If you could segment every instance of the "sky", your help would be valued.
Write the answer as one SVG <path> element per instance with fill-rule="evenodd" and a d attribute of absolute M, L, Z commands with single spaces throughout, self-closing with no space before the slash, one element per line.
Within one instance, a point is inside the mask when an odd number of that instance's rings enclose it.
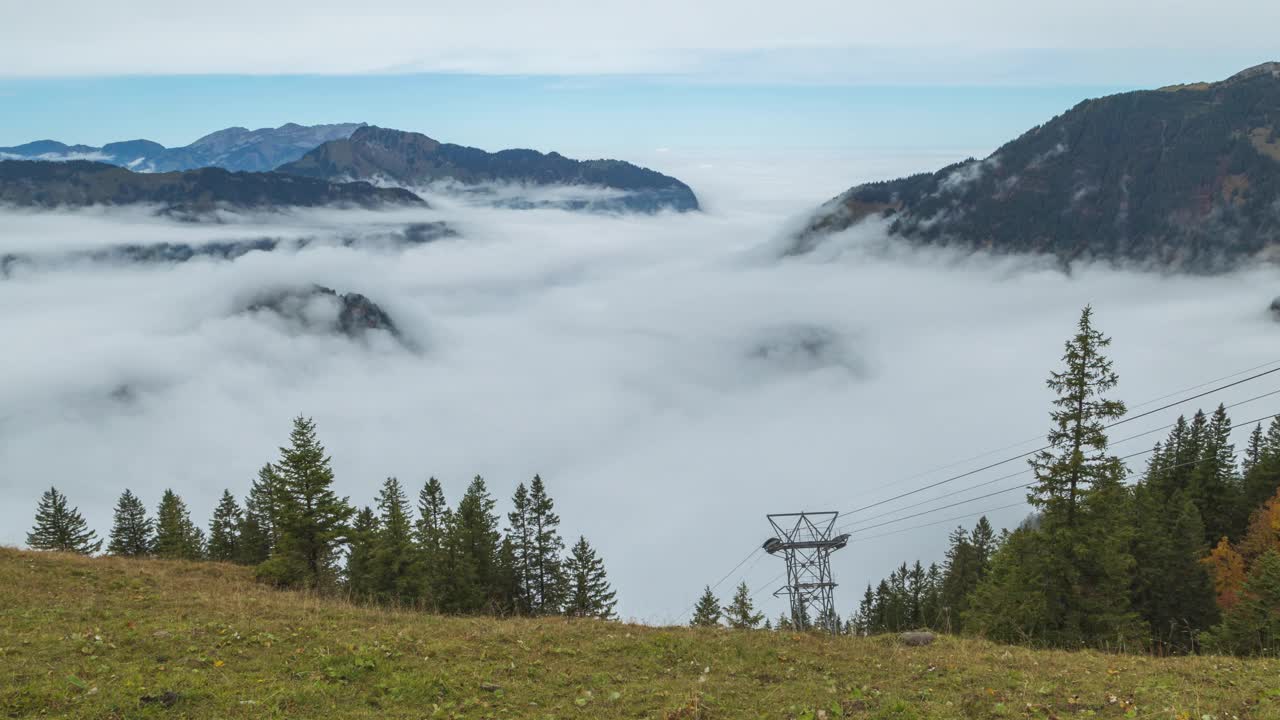
<path fill-rule="evenodd" d="M 129 486 L 153 508 L 166 486 L 180 492 L 203 522 L 225 486 L 241 496 L 260 464 L 272 459 L 298 412 L 313 416 L 334 459 L 339 491 L 364 505 L 388 474 L 415 488 L 435 473 L 454 503 L 473 474 L 484 474 L 503 511 L 516 483 L 543 475 L 571 539 L 581 532 L 600 548 L 628 619 L 677 622 L 699 593 L 768 537 L 766 512 L 853 508 L 945 476 L 938 468 L 999 447 L 1033 448 L 1045 429 L 1046 379 L 1082 305 L 1093 303 L 1113 345 L 1123 398 L 1135 403 L 1273 360 L 1275 323 L 1266 312 L 1278 280 L 1269 268 L 1223 277 L 1172 277 L 1091 266 L 1065 274 L 1034 261 L 900 249 L 872 225 L 836 236 L 811 257 L 780 259 L 781 240 L 817 204 L 858 182 L 887 179 L 980 155 L 1090 96 L 1216 78 L 1273 58 L 1280 4 L 1251 0 L 1204 3 L 1082 0 L 1072 3 L 803 0 L 792 2 L 428 2 L 404 0 L 183 3 L 137 0 L 122 8 L 83 0 L 0 1 L 0 147 L 45 138 L 92 145 L 143 137 L 176 147 L 222 127 L 359 121 L 426 133 L 447 142 L 619 157 L 675 175 L 694 187 L 704 213 L 614 216 L 489 208 L 425 189 L 431 209 L 226 215 L 221 223 L 176 223 L 138 208 L 36 214 L 0 208 L 0 251 L 32 258 L 0 280 L 0 337 L 13 339 L 0 360 L 0 544 L 20 544 L 40 491 L 55 482 L 104 534 L 119 490 Z M 906 501 L 851 518 L 867 530 L 835 559 L 840 612 L 903 559 L 940 560 L 948 528 L 950 513 L 869 529 L 913 510 Z M 316 282 L 366 294 L 390 313 L 412 342 L 331 338 L 243 308 L 258 292 Z M 78 251 L 134 243 L 225 241 L 263 236 L 319 239 L 305 248 L 156 266 L 84 258 Z M 457 227 L 459 237 L 414 248 L 389 247 L 373 239 L 411 222 L 440 220 Z M 782 607 L 768 596 L 781 562 L 756 556 L 726 578 L 748 583 L 773 617 Z M 1017 492 L 957 508 L 955 516 L 1017 501 Z M 1280 411 L 1262 401 L 1231 411 L 1238 421 Z M 1027 511 L 1021 506 L 991 512 L 996 526 L 1015 525 Z M 1145 432 L 1173 419 L 1180 407 L 1133 429 Z M 1232 402 L 1269 389 L 1248 386 L 1220 398 Z M 1144 450 L 1159 433 L 1126 446 Z"/>
<path fill-rule="evenodd" d="M 128 10 L 83 0 L 54 0 L 37 4 L 0 1 L 0 147 L 45 138 L 92 145 L 143 137 L 174 147 L 223 127 L 359 121 L 427 133 L 439 139 L 493 149 L 516 146 L 581 154 L 619 154 L 662 147 L 990 148 L 1090 96 L 1178 82 L 1219 79 L 1275 56 L 1272 29 L 1280 20 L 1280 6 L 1261 0 L 1223 0 L 1209 12 L 1202 3 L 1163 3 L 1157 13 L 1146 0 L 1033 3 L 999 0 L 962 4 L 935 0 L 889 3 L 844 0 L 655 2 L 564 0 L 552 3 L 393 0 L 188 3 L 134 0 Z"/>

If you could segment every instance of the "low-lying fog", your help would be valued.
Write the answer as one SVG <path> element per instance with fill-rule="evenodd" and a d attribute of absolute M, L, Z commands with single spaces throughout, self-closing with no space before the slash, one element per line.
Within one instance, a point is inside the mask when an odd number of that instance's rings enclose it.
<path fill-rule="evenodd" d="M 712 156 L 659 151 L 634 159 L 683 178 L 698 192 L 705 213 L 623 216 L 489 208 L 454 197 L 431 196 L 432 208 L 381 212 L 324 210 L 192 224 L 125 211 L 0 215 L 0 256 L 18 255 L 0 281 L 0 544 L 22 544 L 41 490 L 58 485 L 104 537 L 118 493 L 127 486 L 154 508 L 164 487 L 177 489 L 203 524 L 224 487 L 241 497 L 260 464 L 275 458 L 295 414 L 313 415 L 333 459 L 341 492 L 366 505 L 389 474 L 417 489 L 430 473 L 441 478 L 453 503 L 474 474 L 484 475 L 504 512 L 515 484 L 541 473 L 558 505 L 566 538 L 584 534 L 602 551 L 626 617 L 674 622 L 697 595 L 769 535 L 766 512 L 853 508 L 944 476 L 911 477 L 922 471 L 1044 434 L 1048 396 L 1044 384 L 1084 303 L 1094 304 L 1100 328 L 1112 335 L 1122 398 L 1134 403 L 1279 358 L 1280 329 L 1266 311 L 1280 286 L 1272 269 L 1214 278 L 1167 277 L 1083 266 L 1069 276 L 1034 262 L 886 248 L 873 228 L 845 235 L 816 257 L 777 260 L 776 239 L 796 216 L 853 183 L 938 167 L 969 154 Z M 263 289 L 312 283 L 366 295 L 390 313 L 407 342 L 377 332 L 362 341 L 307 331 L 268 315 L 236 312 Z M 836 556 L 839 610 L 852 611 L 864 586 L 907 558 L 940 561 L 951 522 L 852 544 Z M 138 263 L 82 252 L 128 244 L 230 242 L 264 237 L 288 240 L 273 251 L 171 263 Z M 376 241 L 408 223 L 446 221 L 459 236 L 415 244 Z M 867 532 L 870 536 L 1018 501 L 1016 491 Z M 742 576 L 754 589 L 779 573 L 782 560 L 765 556 L 725 582 L 722 598 Z M 1280 412 L 1280 402 L 1271 397 L 1231 411 L 1237 421 Z M 1280 387 L 1275 380 L 1250 383 L 1211 399 L 1231 402 Z M 1172 411 L 1126 425 L 1126 435 L 1172 421 Z M 1026 509 L 1008 508 L 991 514 L 996 525 L 1016 525 Z M 936 489 L 936 495 L 997 476 L 995 471 Z M 1149 448 L 1155 435 L 1116 447 L 1125 453 Z M 764 591 L 758 597 L 775 618 L 782 606 Z M 1015 479 L 986 486 L 973 496 L 1027 481 Z M 872 525 L 891 505 L 858 515 Z"/>

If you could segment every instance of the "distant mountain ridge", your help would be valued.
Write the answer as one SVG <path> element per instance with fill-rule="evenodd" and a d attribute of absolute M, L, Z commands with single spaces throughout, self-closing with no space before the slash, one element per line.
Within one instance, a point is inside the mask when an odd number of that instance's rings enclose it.
<path fill-rule="evenodd" d="M 970 159 L 934 172 L 854 187 L 820 207 L 788 244 L 787 254 L 805 254 L 822 245 L 828 236 L 872 218 L 883 218 L 891 236 L 919 245 L 939 245 L 1001 253 L 1051 254 L 1063 262 L 1094 259 L 1143 263 L 1161 268 L 1197 272 L 1221 272 L 1256 256 L 1280 253 L 1280 63 L 1263 63 L 1222 81 L 1119 94 L 1086 101 L 1001 147 L 984 160 Z"/>
<path fill-rule="evenodd" d="M 648 212 L 670 209 L 682 212 L 699 209 L 697 198 L 687 185 L 675 178 L 619 160 L 574 160 L 554 152 L 546 153 L 525 149 L 511 149 L 491 153 L 475 148 L 439 142 L 423 134 L 364 125 L 347 138 L 330 141 L 315 148 L 296 161 L 280 166 L 277 171 L 301 176 L 331 179 L 381 180 L 412 187 L 438 181 L 450 181 L 465 185 L 504 183 L 601 187 L 619 191 L 623 194 L 612 202 L 620 209 Z"/>
<path fill-rule="evenodd" d="M 78 160 L 61 162 L 2 160 L 0 164 L 0 205 L 43 208 L 107 205 L 152 204 L 169 213 L 198 215 L 224 207 L 259 209 L 337 205 L 342 206 L 377 207 L 394 204 L 425 205 L 420 198 L 409 191 L 397 188 L 380 188 L 364 182 L 338 183 L 277 173 L 233 172 L 218 168 L 204 168 L 180 172 L 158 173 L 137 173 L 114 165 Z"/>
<path fill-rule="evenodd" d="M 326 142 L 350 136 L 363 123 L 348 123 L 308 126 L 288 123 L 277 128 L 264 128 L 253 130 L 241 127 L 226 128 L 209 134 L 184 147 L 170 148 L 148 140 L 135 140 L 112 143 L 99 147 L 83 145 L 68 145 L 52 140 L 43 140 L 12 147 L 0 147 L 0 159 L 57 160 L 91 160 L 126 167 L 137 172 L 160 172 L 181 171 L 207 167 L 218 167 L 233 171 L 265 172 L 302 157 L 305 153 Z"/>

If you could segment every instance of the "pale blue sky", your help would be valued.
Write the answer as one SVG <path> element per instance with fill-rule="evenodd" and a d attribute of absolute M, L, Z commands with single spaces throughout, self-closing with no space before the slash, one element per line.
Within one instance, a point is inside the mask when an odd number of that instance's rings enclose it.
<path fill-rule="evenodd" d="M 141 137 L 179 146 L 220 127 L 359 121 L 424 132 L 443 140 L 490 148 L 528 146 L 577 154 L 612 153 L 668 147 L 990 148 L 1088 97 L 1122 90 L 1225 77 L 1249 65 L 1276 58 L 1274 28 L 1280 25 L 1280 4 L 1270 0 L 1217 0 L 1214 5 L 1176 0 L 1154 11 L 1150 0 L 1076 0 L 1065 2 L 914 0 L 886 3 L 875 0 L 647 0 L 557 0 L 553 3 L 518 0 L 243 0 L 191 3 L 180 0 L 130 0 L 128 10 L 94 0 L 45 0 L 0 9 L 0 146 L 47 138 L 88 145 Z"/>
<path fill-rule="evenodd" d="M 355 121 L 424 132 L 438 139 L 489 148 L 522 146 L 576 153 L 679 148 L 829 147 L 834 148 L 990 148 L 1088 98 L 1124 89 L 1110 86 L 963 86 L 733 85 L 625 77 L 519 77 L 476 75 L 415 74 L 339 76 L 154 76 L 0 79 L 0 147 L 45 138 L 93 145 L 143 137 L 171 146 L 184 145 L 213 130 L 235 125 L 252 127 Z"/>

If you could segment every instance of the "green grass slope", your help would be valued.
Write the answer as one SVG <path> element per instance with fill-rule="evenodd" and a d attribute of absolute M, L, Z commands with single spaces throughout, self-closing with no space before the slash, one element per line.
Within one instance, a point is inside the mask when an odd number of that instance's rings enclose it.
<path fill-rule="evenodd" d="M 246 569 L 221 564 L 86 558 L 0 549 L 0 716 L 98 718 L 808 718 L 939 718 L 1053 717 L 1280 718 L 1280 661 L 1209 657 L 1163 659 L 1011 648 L 973 640 L 944 638 L 931 647 L 904 647 L 889 638 L 831 638 L 785 633 L 659 628 L 589 621 L 453 618 L 371 608 L 257 586 Z"/>

